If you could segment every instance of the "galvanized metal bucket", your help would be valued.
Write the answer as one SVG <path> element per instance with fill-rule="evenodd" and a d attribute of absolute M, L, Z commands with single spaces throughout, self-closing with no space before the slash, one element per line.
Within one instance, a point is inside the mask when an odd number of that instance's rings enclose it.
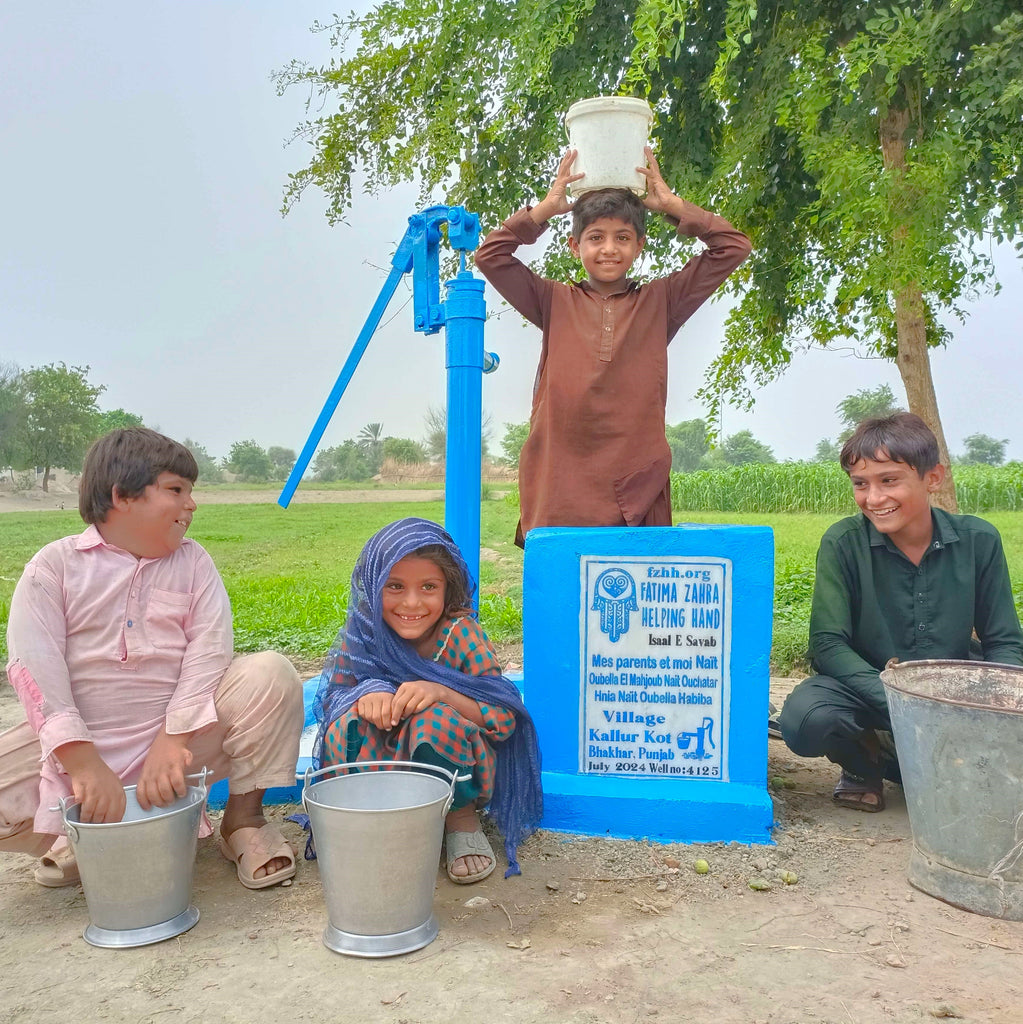
<path fill-rule="evenodd" d="M 323 935 L 324 944 L 334 952 L 363 957 L 381 957 L 410 952 L 429 944 L 439 933 L 433 903 L 445 818 L 452 804 L 454 786 L 460 777 L 444 768 L 408 761 L 367 761 L 306 771 L 303 803 L 309 816 L 327 908 L 328 923 Z M 313 780 L 329 773 L 332 777 Z"/>
<path fill-rule="evenodd" d="M 199 920 L 199 910 L 190 904 L 199 824 L 207 793 L 205 771 L 188 779 L 198 779 L 198 785 L 189 785 L 185 796 L 166 806 L 143 810 L 137 800 L 135 786 L 125 787 L 126 809 L 120 823 L 87 823 L 79 821 L 80 805 L 65 798 L 60 801 L 61 816 L 78 864 L 91 922 L 82 935 L 89 944 L 107 948 L 129 948 L 155 943 L 185 932 Z"/>
<path fill-rule="evenodd" d="M 907 877 L 912 885 L 931 895 L 972 912 L 1010 920 L 1023 920 L 1023 668 L 979 661 L 933 661 L 890 663 L 880 675 L 885 685 L 913 837 L 913 848 Z"/>

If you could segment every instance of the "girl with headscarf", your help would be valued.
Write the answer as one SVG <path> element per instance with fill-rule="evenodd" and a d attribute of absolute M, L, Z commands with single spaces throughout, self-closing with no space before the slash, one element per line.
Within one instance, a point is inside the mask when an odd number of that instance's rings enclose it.
<path fill-rule="evenodd" d="M 415 760 L 472 777 L 455 785 L 453 805 L 445 823 L 446 870 L 451 881 L 464 885 L 484 879 L 493 871 L 497 861 L 477 818 L 477 808 L 486 807 L 504 837 L 509 866 L 505 876 L 519 873 L 515 848 L 538 826 L 542 813 L 539 752 L 533 723 L 514 685 L 504 677 L 495 652 L 472 607 L 475 585 L 457 546 L 442 528 L 426 519 L 408 518 L 386 526 L 367 542 L 353 571 L 347 621 L 328 653 L 315 703 L 319 726 L 314 753 L 315 767 L 372 760 Z"/>

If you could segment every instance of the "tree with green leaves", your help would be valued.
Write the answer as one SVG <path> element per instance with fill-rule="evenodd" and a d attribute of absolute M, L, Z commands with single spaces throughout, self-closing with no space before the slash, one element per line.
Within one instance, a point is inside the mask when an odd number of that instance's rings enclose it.
<path fill-rule="evenodd" d="M 297 457 L 295 450 L 278 446 L 271 446 L 266 452 L 272 466 L 271 479 L 281 481 L 286 480 L 294 465 Z"/>
<path fill-rule="evenodd" d="M 331 222 L 344 218 L 358 174 L 372 193 L 415 179 L 425 195 L 442 187 L 449 202 L 465 203 L 493 226 L 531 194 L 544 195 L 565 142 L 561 119 L 569 103 L 588 96 L 615 93 L 646 96 L 656 113 L 653 135 L 662 172 L 675 191 L 721 213 L 753 237 L 754 255 L 728 282 L 740 298 L 730 315 L 723 347 L 710 366 L 701 391 L 713 420 L 723 400 L 750 407 L 754 389 L 779 375 L 800 348 L 843 345 L 897 363 L 911 409 L 935 431 L 944 462 L 949 461 L 930 370 L 929 349 L 951 340 L 937 314 L 962 314 L 962 301 L 994 280 L 987 243 L 1018 237 L 1023 224 L 1023 19 L 1018 0 L 804 0 L 630 0 L 622 5 L 580 0 L 525 0 L 512 4 L 480 4 L 472 0 L 390 0 L 361 17 L 337 18 L 323 27 L 338 55 L 318 67 L 296 61 L 276 74 L 277 88 L 308 87 L 315 112 L 295 133 L 312 147 L 310 163 L 289 177 L 285 210 L 312 184 L 325 190 Z M 668 229 L 654 223 L 647 246 L 657 269 L 678 259 L 662 243 Z M 938 500 L 955 507 L 951 477 Z"/>
<path fill-rule="evenodd" d="M 442 462 L 446 459 L 447 415 L 446 405 L 438 408 L 429 405 L 425 418 L 426 434 L 423 445 L 429 459 L 436 462 Z M 481 457 L 486 458 L 489 453 L 489 441 L 492 431 L 493 420 L 491 414 L 484 411 L 481 426 Z"/>
<path fill-rule="evenodd" d="M 755 438 L 749 429 L 740 431 L 725 438 L 721 446 L 721 455 L 726 463 L 734 466 L 755 463 L 769 464 L 777 461 L 770 447 Z"/>
<path fill-rule="evenodd" d="M 186 437 L 183 444 L 192 454 L 196 461 L 198 468 L 198 475 L 197 482 L 201 484 L 211 484 L 222 483 L 224 478 L 222 470 L 215 459 L 210 456 L 205 446 Z"/>
<path fill-rule="evenodd" d="M 11 469 L 13 478 L 13 470 L 26 468 L 24 445 L 24 438 L 27 416 L 27 409 L 24 378 L 19 368 L 14 363 L 0 363 L 0 469 Z"/>
<path fill-rule="evenodd" d="M 886 417 L 903 410 L 897 405 L 894 395 L 889 385 L 884 384 L 874 389 L 861 389 L 852 395 L 848 396 L 838 403 L 836 409 L 844 426 L 839 436 L 839 443 L 843 443 L 852 435 L 859 423 L 867 419 Z"/>
<path fill-rule="evenodd" d="M 447 417 L 445 407 L 437 408 L 429 405 L 424 419 L 426 428 L 426 435 L 424 441 L 424 446 L 428 456 L 433 461 L 443 462 L 446 456 Z"/>
<path fill-rule="evenodd" d="M 386 437 L 382 444 L 383 459 L 389 459 L 403 465 L 417 465 L 427 461 L 427 454 L 422 444 L 412 439 L 396 437 Z"/>
<path fill-rule="evenodd" d="M 273 470 L 273 465 L 266 451 L 253 439 L 232 443 L 224 468 L 245 482 L 265 482 L 270 480 Z"/>
<path fill-rule="evenodd" d="M 86 450 L 97 435 L 95 431 L 98 413 L 95 400 L 106 389 L 101 385 L 93 386 L 88 380 L 89 366 L 68 366 L 62 362 L 29 369 L 24 374 L 26 413 L 22 458 L 25 464 L 44 467 L 43 491 L 47 493 L 51 469 L 57 467 L 76 472 L 80 469 Z"/>
<path fill-rule="evenodd" d="M 528 421 L 520 423 L 505 423 L 505 433 L 501 441 L 501 447 L 504 454 L 504 459 L 508 465 L 516 469 L 518 468 L 521 450 L 529 434 L 530 425 Z"/>
<path fill-rule="evenodd" d="M 983 433 L 974 433 L 964 438 L 966 450 L 959 461 L 970 464 L 985 464 L 995 466 L 1001 466 L 1005 460 L 1005 450 L 1008 443 L 1008 439 L 997 440 Z"/>
<path fill-rule="evenodd" d="M 116 429 L 121 429 L 131 427 L 144 427 L 143 419 L 138 415 L 126 412 L 122 407 L 114 410 L 98 412 L 95 427 L 96 437 L 100 437 Z"/>
<path fill-rule="evenodd" d="M 816 448 L 814 457 L 812 461 L 816 463 L 830 463 L 839 461 L 841 449 L 840 445 L 826 438 L 823 438 L 818 441 Z"/>
<path fill-rule="evenodd" d="M 383 423 L 373 422 L 363 427 L 357 438 L 357 443 L 365 459 L 371 476 L 375 476 L 380 471 L 380 467 L 383 460 Z"/>
<path fill-rule="evenodd" d="M 672 453 L 672 470 L 679 472 L 693 472 L 700 468 L 701 459 L 708 453 L 710 446 L 708 424 L 702 419 L 694 419 L 666 426 L 666 437 Z"/>
<path fill-rule="evenodd" d="M 337 446 L 317 451 L 313 464 L 313 472 L 317 480 L 327 482 L 340 479 L 358 481 L 367 480 L 371 475 L 364 454 L 356 442 L 350 439 Z"/>

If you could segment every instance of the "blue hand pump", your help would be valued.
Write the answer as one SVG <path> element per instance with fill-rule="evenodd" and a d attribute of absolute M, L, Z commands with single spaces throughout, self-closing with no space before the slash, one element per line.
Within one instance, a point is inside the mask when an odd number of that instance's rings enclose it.
<path fill-rule="evenodd" d="M 498 369 L 498 356 L 483 351 L 483 326 L 485 318 L 484 282 L 466 268 L 466 253 L 477 248 L 480 232 L 479 217 L 460 206 L 434 205 L 413 216 L 391 262 L 391 270 L 283 488 L 277 504 L 287 508 L 358 365 L 402 277 L 411 270 L 413 277 L 413 327 L 418 333 L 433 334 L 446 329 L 447 411 L 445 503 L 445 527 L 459 546 L 475 581 L 479 580 L 481 474 L 482 374 Z M 459 254 L 459 273 L 446 283 L 447 299 L 441 303 L 439 285 L 439 248 L 442 223 L 448 225 L 448 242 Z"/>

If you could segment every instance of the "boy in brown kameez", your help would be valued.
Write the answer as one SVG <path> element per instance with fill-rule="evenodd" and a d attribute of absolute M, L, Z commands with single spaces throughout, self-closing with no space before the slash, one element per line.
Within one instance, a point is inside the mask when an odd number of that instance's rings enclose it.
<path fill-rule="evenodd" d="M 669 475 L 672 458 L 664 430 L 667 392 L 667 346 L 680 327 L 750 253 L 750 240 L 722 218 L 676 196 L 664 182 L 650 148 L 646 149 L 647 194 L 642 200 L 623 188 L 586 192 L 573 204 L 566 198 L 566 186 L 584 176 L 570 172 L 577 152 L 566 152 L 548 195 L 538 205 L 520 210 L 487 236 L 476 255 L 476 266 L 510 304 L 544 332 L 534 392 L 529 434 L 519 457 L 520 516 L 516 540 L 522 546 L 527 531 L 538 526 L 671 526 Z M 645 244 L 645 210 L 664 213 L 683 237 L 699 237 L 708 247 L 677 272 L 642 285 L 628 279 L 628 272 Z M 513 255 L 519 245 L 535 243 L 552 217 L 571 211 L 574 216 L 569 246 L 587 273 L 586 280 L 569 286 L 537 275 Z"/>

